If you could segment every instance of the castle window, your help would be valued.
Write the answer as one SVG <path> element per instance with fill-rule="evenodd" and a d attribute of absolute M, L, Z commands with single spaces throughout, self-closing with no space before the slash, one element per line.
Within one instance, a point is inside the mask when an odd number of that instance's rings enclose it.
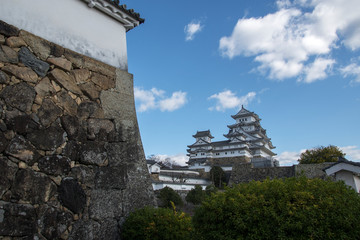
<path fill-rule="evenodd" d="M 227 152 L 225 152 L 225 155 L 227 155 Z"/>
<path fill-rule="evenodd" d="M 231 154 L 234 154 L 234 151 L 231 151 Z"/>
<path fill-rule="evenodd" d="M 220 155 L 220 153 L 216 153 L 216 155 Z"/>
<path fill-rule="evenodd" d="M 201 155 L 205 155 L 205 153 L 201 153 Z"/>

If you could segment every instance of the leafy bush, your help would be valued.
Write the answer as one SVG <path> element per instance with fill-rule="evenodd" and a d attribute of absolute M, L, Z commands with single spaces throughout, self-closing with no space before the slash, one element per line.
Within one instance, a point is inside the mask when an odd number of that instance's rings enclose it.
<path fill-rule="evenodd" d="M 195 188 L 190 190 L 186 196 L 185 200 L 188 202 L 192 203 L 196 205 L 200 204 L 204 199 L 206 195 L 204 191 L 203 191 L 201 186 L 200 185 L 196 185 Z"/>
<path fill-rule="evenodd" d="M 158 196 L 162 203 L 161 206 L 164 207 L 172 208 L 172 206 L 171 202 L 172 202 L 177 206 L 182 206 L 183 204 L 183 202 L 179 194 L 169 187 L 165 187 L 159 191 L 159 196 Z"/>
<path fill-rule="evenodd" d="M 146 207 L 130 214 L 124 223 L 122 229 L 122 239 L 127 240 L 187 240 L 191 239 L 193 229 L 191 223 L 191 218 L 183 213 L 179 213 L 174 210 L 166 208 L 158 208 Z"/>
<path fill-rule="evenodd" d="M 232 188 L 227 189 L 223 192 L 219 192 L 204 200 L 202 204 L 195 212 L 193 223 L 196 231 L 206 239 L 226 240 L 233 239 L 358 239 L 360 235 L 360 199 L 356 192 L 346 186 L 341 182 L 333 182 L 329 180 L 309 179 L 303 177 L 281 180 L 266 180 L 262 182 L 254 182 L 236 185 Z"/>
<path fill-rule="evenodd" d="M 212 185 L 208 185 L 205 190 L 205 192 L 207 196 L 211 196 L 212 193 L 215 193 L 219 190 L 214 186 L 216 185 L 210 184 Z"/>

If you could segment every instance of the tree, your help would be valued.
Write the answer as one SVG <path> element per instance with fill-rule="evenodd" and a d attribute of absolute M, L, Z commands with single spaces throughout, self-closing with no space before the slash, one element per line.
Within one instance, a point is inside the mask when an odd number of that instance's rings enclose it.
<path fill-rule="evenodd" d="M 160 199 L 162 203 L 161 205 L 164 207 L 166 207 L 171 208 L 172 206 L 171 202 L 172 202 L 177 206 L 182 206 L 183 204 L 183 202 L 179 194 L 169 187 L 163 187 L 159 192 L 159 199 Z"/>
<path fill-rule="evenodd" d="M 226 177 L 225 173 L 221 167 L 217 166 L 213 166 L 210 171 L 210 178 L 212 182 L 216 187 L 221 188 L 223 187 L 225 180 L 226 182 Z"/>
<path fill-rule="evenodd" d="M 300 159 L 298 159 L 299 164 L 324 163 L 323 162 L 337 162 L 339 157 L 344 157 L 345 155 L 338 147 L 333 145 L 330 145 L 326 147 L 322 146 L 309 150 L 307 150 L 300 155 Z"/>
<path fill-rule="evenodd" d="M 196 185 L 195 188 L 191 189 L 186 196 L 185 200 L 188 202 L 190 202 L 196 205 L 200 204 L 204 199 L 206 195 L 204 191 L 203 191 L 201 186 L 200 185 Z"/>
<path fill-rule="evenodd" d="M 131 213 L 124 223 L 122 227 L 122 239 L 127 240 L 139 239 L 146 240 L 187 240 L 191 239 L 192 234 L 193 230 L 190 217 L 183 213 L 176 212 L 175 209 L 154 208 L 150 207 L 145 207 L 145 208 L 137 210 Z"/>
<path fill-rule="evenodd" d="M 205 199 L 195 211 L 193 222 L 195 229 L 205 240 L 249 239 L 358 239 L 360 235 L 360 199 L 357 193 L 342 182 L 334 182 L 330 180 L 300 178 L 294 178 L 270 180 L 268 179 L 263 182 L 253 182 L 236 185 L 221 192 L 220 191 Z"/>

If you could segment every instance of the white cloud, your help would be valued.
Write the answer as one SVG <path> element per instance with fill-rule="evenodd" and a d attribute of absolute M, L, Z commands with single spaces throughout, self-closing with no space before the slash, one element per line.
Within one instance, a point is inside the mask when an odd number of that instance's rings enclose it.
<path fill-rule="evenodd" d="M 135 100 L 139 102 L 138 112 L 144 112 L 149 110 L 158 109 L 162 111 L 173 111 L 178 109 L 182 107 L 187 101 L 186 94 L 188 93 L 180 91 L 174 92 L 171 97 L 165 98 L 165 91 L 154 88 L 150 90 L 144 90 L 138 87 L 134 87 Z"/>
<path fill-rule="evenodd" d="M 331 59 L 317 58 L 314 62 L 309 65 L 310 66 L 305 67 L 304 71 L 306 76 L 304 80 L 304 82 L 309 83 L 326 78 L 327 74 L 327 71 L 332 67 L 335 62 L 335 60 Z"/>
<path fill-rule="evenodd" d="M 187 40 L 185 41 L 190 41 L 194 39 L 195 34 L 199 32 L 203 29 L 203 26 L 200 21 L 193 21 L 191 22 L 185 26 L 184 31 L 186 35 L 185 39 Z"/>
<path fill-rule="evenodd" d="M 355 161 L 360 162 L 360 148 L 357 146 L 347 146 L 339 148 L 346 154 L 345 158 L 351 161 Z"/>
<path fill-rule="evenodd" d="M 259 18 L 247 18 L 239 19 L 231 35 L 220 39 L 219 48 L 223 56 L 231 58 L 242 55 L 247 56 L 253 56 L 255 61 L 260 63 L 258 70 L 269 73 L 269 78 L 281 80 L 288 78 L 304 75 L 307 82 L 312 82 L 326 77 L 327 73 L 325 70 L 334 63 L 329 59 L 325 60 L 325 56 L 329 55 L 333 49 L 338 47 L 337 44 L 343 44 L 350 49 L 353 50 L 360 48 L 360 5 L 358 0 L 311 0 L 307 1 L 303 0 L 297 0 L 292 3 L 286 0 L 280 0 L 276 2 L 280 9 L 278 11 Z M 317 57 L 315 61 L 311 57 Z"/>
<path fill-rule="evenodd" d="M 238 97 L 233 92 L 229 90 L 225 90 L 225 91 L 215 94 L 209 97 L 208 100 L 215 99 L 217 100 L 215 107 L 210 107 L 209 110 L 226 111 L 224 110 L 234 108 L 238 108 L 242 105 L 246 105 L 245 106 L 255 98 L 256 94 L 255 92 L 250 92 L 244 96 Z"/>
<path fill-rule="evenodd" d="M 350 76 L 354 76 L 356 78 L 351 82 L 354 83 L 360 83 L 360 66 L 354 63 L 351 64 L 346 66 L 340 69 L 344 77 Z"/>
<path fill-rule="evenodd" d="M 298 152 L 289 152 L 287 151 L 283 152 L 276 157 L 280 164 L 280 166 L 290 166 L 298 164 L 298 160 L 300 157 L 301 153 L 306 151 L 307 150 L 302 150 Z"/>
<path fill-rule="evenodd" d="M 176 91 L 178 92 L 174 92 L 170 98 L 164 99 L 160 101 L 159 102 L 159 107 L 161 111 L 173 111 L 180 108 L 181 107 L 187 102 L 187 98 L 186 97 L 187 93 L 186 92 Z"/>

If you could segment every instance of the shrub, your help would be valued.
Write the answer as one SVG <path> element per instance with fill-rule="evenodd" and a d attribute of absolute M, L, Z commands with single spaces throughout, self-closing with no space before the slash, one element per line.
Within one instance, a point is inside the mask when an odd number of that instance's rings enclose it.
<path fill-rule="evenodd" d="M 130 214 L 124 223 L 122 229 L 122 239 L 127 240 L 187 240 L 191 239 L 192 234 L 193 230 L 191 223 L 191 218 L 183 213 L 179 213 L 174 210 L 166 208 L 158 208 L 146 207 Z"/>
<path fill-rule="evenodd" d="M 213 194 L 211 193 L 215 193 L 219 190 L 214 186 L 216 185 L 210 184 L 212 185 L 208 185 L 205 190 L 205 192 L 207 196 L 211 196 Z"/>
<path fill-rule="evenodd" d="M 222 240 L 235 239 L 357 239 L 360 235 L 360 197 L 342 182 L 333 182 L 329 180 L 309 179 L 302 177 L 282 180 L 266 180 L 262 182 L 253 182 L 246 184 L 240 184 L 215 194 L 203 201 L 202 205 L 194 212 L 193 223 L 196 231 L 207 240 L 216 239 Z"/>
<path fill-rule="evenodd" d="M 169 187 L 165 187 L 159 191 L 159 199 L 160 199 L 162 203 L 161 206 L 164 207 L 172 208 L 172 206 L 171 202 L 172 202 L 177 206 L 182 206 L 183 204 L 183 202 L 179 194 Z"/>
<path fill-rule="evenodd" d="M 196 185 L 195 188 L 190 190 L 186 196 L 185 200 L 188 202 L 192 203 L 196 205 L 200 204 L 204 199 L 206 195 L 205 194 L 205 193 L 200 185 Z"/>

